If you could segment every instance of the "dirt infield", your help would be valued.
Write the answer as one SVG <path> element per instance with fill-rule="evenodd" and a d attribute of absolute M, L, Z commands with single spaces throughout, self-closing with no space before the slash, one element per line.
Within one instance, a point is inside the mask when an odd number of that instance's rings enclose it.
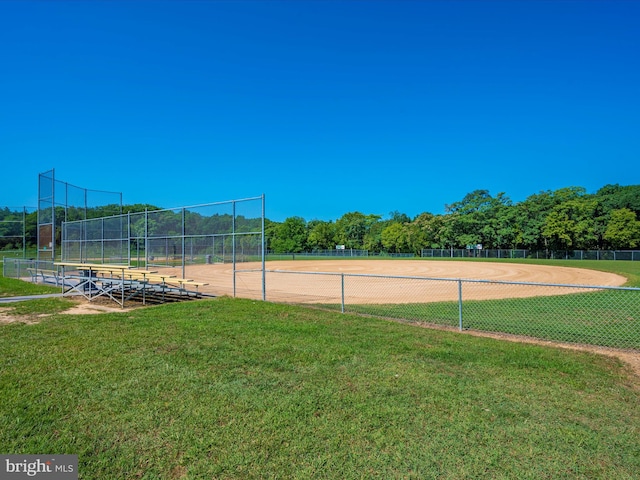
<path fill-rule="evenodd" d="M 326 302 L 339 300 L 341 288 L 339 275 L 323 275 L 323 273 L 342 273 L 354 275 L 375 275 L 376 277 L 346 276 L 345 289 L 351 303 L 396 303 L 453 300 L 457 298 L 457 282 L 442 280 L 432 280 L 379 278 L 378 276 L 394 276 L 439 279 L 461 279 L 579 285 L 618 286 L 625 284 L 626 279 L 619 275 L 580 268 L 487 262 L 398 260 L 330 260 L 271 261 L 266 263 L 266 282 L 267 300 L 306 303 Z M 576 292 L 581 289 L 519 285 L 507 285 L 479 283 L 464 283 L 465 299 L 486 299 L 515 298 Z M 201 288 L 201 292 L 217 295 L 233 295 L 233 266 L 228 264 L 186 266 L 185 277 L 209 284 Z M 262 298 L 261 263 L 238 263 L 235 290 L 237 296 L 249 298 Z M 177 276 L 182 274 L 181 269 L 174 269 Z"/>

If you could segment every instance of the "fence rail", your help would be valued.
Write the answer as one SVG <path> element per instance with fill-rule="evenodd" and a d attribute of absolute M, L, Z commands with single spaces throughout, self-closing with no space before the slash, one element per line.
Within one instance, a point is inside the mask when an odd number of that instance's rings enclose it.
<path fill-rule="evenodd" d="M 640 288 L 496 281 L 337 273 L 266 270 L 266 300 L 298 304 L 312 304 L 339 311 L 450 327 L 458 329 L 510 334 L 566 343 L 583 344 L 640 351 Z M 292 284 L 296 286 L 294 294 L 283 289 L 270 288 L 270 285 Z"/>
<path fill-rule="evenodd" d="M 61 246 L 63 261 L 102 263 L 133 263 L 148 266 L 181 266 L 184 272 L 186 265 L 219 261 L 227 262 L 261 260 L 264 247 L 264 196 L 191 206 L 124 214 L 63 223 Z"/>
<path fill-rule="evenodd" d="M 485 249 L 472 248 L 468 249 L 422 249 L 420 257 L 437 258 L 522 258 L 545 259 L 588 260 L 615 260 L 640 261 L 640 250 L 579 250 L 557 251 L 538 251 L 522 249 Z"/>
<path fill-rule="evenodd" d="M 511 334 L 552 341 L 624 349 L 640 352 L 640 288 L 462 279 L 298 271 L 249 269 L 233 271 L 233 296 L 294 304 L 314 305 L 347 313 L 354 313 L 418 323 L 444 326 L 457 329 Z M 33 271 L 44 273 L 55 268 L 51 262 L 5 258 L 3 268 L 4 277 L 33 279 Z M 52 282 L 58 278 L 48 277 Z"/>
<path fill-rule="evenodd" d="M 53 272 L 57 272 L 57 268 L 54 264 L 53 260 L 24 259 L 8 257 L 3 257 L 3 276 L 7 278 L 21 279 L 35 281 L 38 279 L 48 278 Z M 53 281 L 51 283 L 55 284 L 57 282 Z"/>
<path fill-rule="evenodd" d="M 306 252 L 295 252 L 278 253 L 271 251 L 267 251 L 268 259 L 302 259 L 308 257 L 378 257 L 409 258 L 413 257 L 434 258 L 479 258 L 502 259 L 555 259 L 588 260 L 615 260 L 640 261 L 640 250 L 581 250 L 559 251 L 539 251 L 523 249 L 483 249 L 472 248 L 468 249 L 422 249 L 419 255 L 413 253 L 373 252 L 368 250 L 350 249 L 338 250 L 340 249 L 318 250 Z"/>
<path fill-rule="evenodd" d="M 371 255 L 368 250 L 347 248 L 343 249 L 330 249 L 316 250 L 305 252 L 280 252 L 280 253 L 269 250 L 266 253 L 269 259 L 300 259 L 308 257 L 367 257 Z"/>

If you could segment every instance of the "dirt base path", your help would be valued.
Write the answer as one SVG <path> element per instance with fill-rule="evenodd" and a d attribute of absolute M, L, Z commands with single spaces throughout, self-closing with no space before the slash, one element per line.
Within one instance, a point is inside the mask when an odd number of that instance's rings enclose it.
<path fill-rule="evenodd" d="M 267 276 L 266 283 L 267 299 L 275 301 L 293 301 L 301 303 L 311 303 L 333 301 L 340 297 L 340 276 L 319 275 L 325 273 L 341 273 L 357 275 L 397 276 L 439 279 L 464 279 L 580 285 L 619 286 L 625 283 L 626 279 L 620 275 L 581 268 L 489 262 L 396 260 L 331 260 L 272 261 L 266 262 Z M 350 277 L 346 289 L 350 302 L 365 303 L 400 303 L 453 300 L 457 299 L 457 283 L 449 281 L 424 281 L 412 279 L 395 279 L 372 277 Z M 578 289 L 517 285 L 465 283 L 465 299 L 487 299 L 514 298 L 575 293 Z M 209 285 L 200 288 L 202 292 L 217 295 L 234 295 L 233 266 L 229 264 L 187 266 L 184 276 Z M 262 292 L 261 263 L 237 263 L 236 296 L 260 299 Z M 317 275 L 281 273 L 277 272 L 309 272 Z M 174 269 L 175 275 L 182 275 L 181 269 Z"/>

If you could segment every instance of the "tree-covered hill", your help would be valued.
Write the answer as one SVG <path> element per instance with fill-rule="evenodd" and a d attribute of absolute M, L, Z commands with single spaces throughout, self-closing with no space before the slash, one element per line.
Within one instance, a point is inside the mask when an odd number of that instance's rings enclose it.
<path fill-rule="evenodd" d="M 486 190 L 476 190 L 465 195 L 463 199 L 445 206 L 445 214 L 421 213 L 414 218 L 397 211 L 391 212 L 386 218 L 379 214 L 349 212 L 334 221 L 309 220 L 299 217 L 290 217 L 281 222 L 266 220 L 267 248 L 276 253 L 293 253 L 316 250 L 333 249 L 338 245 L 373 252 L 396 252 L 418 253 L 424 248 L 464 248 L 468 245 L 481 245 L 487 249 L 524 249 L 536 251 L 589 250 L 608 249 L 640 249 L 640 185 L 605 185 L 595 193 L 587 193 L 583 187 L 568 187 L 553 191 L 543 191 L 531 195 L 521 202 L 512 202 L 504 191 L 493 196 Z M 35 245 L 37 237 L 37 213 L 5 208 L 0 210 L 0 250 L 21 248 L 23 231 L 27 247 Z M 84 218 L 96 218 L 124 213 L 133 213 L 158 210 L 156 206 L 144 204 L 124 205 L 109 205 L 84 209 L 56 208 L 56 223 Z M 256 230 L 257 225 L 242 226 L 251 219 L 238 218 L 236 224 L 237 231 Z M 200 224 L 207 225 L 230 224 L 230 219 L 222 215 Z"/>
<path fill-rule="evenodd" d="M 541 191 L 518 203 L 513 203 L 504 192 L 493 196 L 486 190 L 476 190 L 466 195 L 462 200 L 446 205 L 444 214 L 421 213 L 412 219 L 400 212 L 392 212 L 386 220 L 380 215 L 349 212 L 335 221 L 306 220 L 299 217 L 291 217 L 280 223 L 269 222 L 267 235 L 269 248 L 275 252 L 299 252 L 317 249 L 331 249 L 338 245 L 375 252 L 419 252 L 424 248 L 464 248 L 468 245 L 482 244 L 483 248 L 545 250 L 634 249 L 640 247 L 640 185 L 623 186 L 617 185 L 607 185 L 591 195 L 582 187 L 568 187 L 553 191 Z"/>

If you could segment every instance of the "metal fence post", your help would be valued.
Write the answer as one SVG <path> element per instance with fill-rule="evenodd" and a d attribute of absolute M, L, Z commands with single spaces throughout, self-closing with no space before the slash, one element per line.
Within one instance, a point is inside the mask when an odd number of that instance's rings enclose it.
<path fill-rule="evenodd" d="M 130 212 L 127 212 L 127 243 L 126 241 L 127 249 L 127 259 L 128 265 L 131 265 L 131 216 Z"/>
<path fill-rule="evenodd" d="M 185 249 L 186 245 L 185 241 L 186 231 L 186 215 L 184 206 L 181 210 L 182 232 L 181 244 L 182 254 L 182 278 L 186 278 L 186 254 Z"/>
<path fill-rule="evenodd" d="M 233 297 L 236 298 L 236 274 L 237 276 L 236 267 L 236 237 L 235 233 L 236 219 L 236 203 L 234 200 L 232 203 L 232 252 L 233 274 Z"/>
<path fill-rule="evenodd" d="M 105 240 L 105 226 L 104 228 L 105 223 L 105 219 L 103 216 L 101 219 L 101 238 L 100 242 L 101 252 L 101 263 L 105 263 L 105 250 L 104 246 Z"/>
<path fill-rule="evenodd" d="M 345 300 L 344 277 L 344 273 L 341 273 L 341 313 L 344 313 L 345 311 Z"/>
<path fill-rule="evenodd" d="M 463 320 L 462 307 L 463 303 L 462 292 L 462 280 L 458 278 L 458 288 L 459 318 L 459 330 L 462 331 L 463 329 Z"/>
<path fill-rule="evenodd" d="M 265 197 L 264 192 L 261 197 L 262 208 L 261 213 L 261 257 L 262 279 L 262 300 L 266 302 L 266 281 L 265 258 Z"/>
<path fill-rule="evenodd" d="M 148 227 L 148 210 L 145 206 L 144 219 L 144 243 L 145 259 L 145 263 L 144 268 L 149 270 L 149 240 L 148 236 L 149 232 Z"/>

